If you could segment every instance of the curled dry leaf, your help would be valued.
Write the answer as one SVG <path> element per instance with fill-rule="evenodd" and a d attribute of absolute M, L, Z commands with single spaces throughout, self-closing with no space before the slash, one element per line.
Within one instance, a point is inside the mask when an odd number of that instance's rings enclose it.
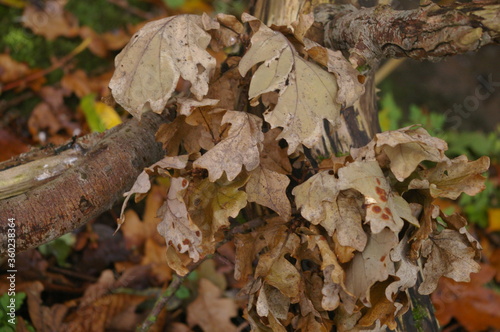
<path fill-rule="evenodd" d="M 418 291 L 422 294 L 427 295 L 433 292 L 436 288 L 440 277 L 444 276 L 459 282 L 466 282 L 470 281 L 470 274 L 478 272 L 481 266 L 473 259 L 476 255 L 476 251 L 472 246 L 467 236 L 461 234 L 454 230 L 445 229 L 441 232 L 436 234 L 432 234 L 422 243 L 422 256 L 428 258 L 424 265 L 423 274 L 424 281 L 419 287 Z"/>
<path fill-rule="evenodd" d="M 340 51 L 336 51 L 323 47 L 316 43 L 308 39 L 304 40 L 307 53 L 317 62 L 326 67 L 328 71 L 334 74 L 337 80 L 338 90 L 336 102 L 344 107 L 352 106 L 360 97 L 364 92 L 364 85 L 360 83 L 358 77 L 360 74 L 342 54 Z"/>
<path fill-rule="evenodd" d="M 231 124 L 227 137 L 194 162 L 195 167 L 208 169 L 210 181 L 214 182 L 221 177 L 225 170 L 228 180 L 233 180 L 241 171 L 244 164 L 247 171 L 251 171 L 258 167 L 260 158 L 259 155 L 262 148 L 263 134 L 261 130 L 262 124 L 262 120 L 256 116 L 247 113 L 235 111 L 227 111 L 222 120 L 222 124 L 229 123 Z"/>
<path fill-rule="evenodd" d="M 244 186 L 249 177 L 241 175 L 232 181 L 228 181 L 224 176 L 215 182 L 210 182 L 209 179 L 197 180 L 192 180 L 186 199 L 189 215 L 195 223 L 202 230 L 204 247 L 215 249 L 215 234 L 222 228 L 227 228 L 229 225 L 229 217 L 237 217 L 241 209 L 245 207 L 247 203 L 247 194 L 239 189 Z"/>
<path fill-rule="evenodd" d="M 394 275 L 395 271 L 395 267 L 390 258 L 390 251 L 397 246 L 398 240 L 397 234 L 386 228 L 379 233 L 370 235 L 366 248 L 362 253 L 357 253 L 345 271 L 346 275 L 345 283 L 348 291 L 361 301 L 365 306 L 369 307 L 372 305 L 370 301 L 370 291 L 372 286 L 379 281 L 384 281 L 388 279 L 389 275 Z M 346 308 L 350 313 L 353 308 Z"/>
<path fill-rule="evenodd" d="M 180 253 L 188 253 L 190 258 L 195 262 L 200 259 L 202 236 L 200 228 L 194 223 L 188 213 L 186 204 L 184 200 L 184 194 L 189 184 L 187 179 L 180 177 L 171 179 L 171 184 L 168 192 L 167 199 L 161 208 L 159 209 L 158 214 L 162 216 L 162 220 L 158 225 L 158 232 L 165 238 L 167 245 L 173 247 Z"/>
<path fill-rule="evenodd" d="M 115 59 L 116 70 L 109 84 L 115 100 L 134 116 L 140 118 L 141 114 L 151 109 L 155 112 L 161 113 L 175 89 L 180 76 L 191 83 L 191 91 L 198 100 L 208 93 L 208 82 L 217 62 L 206 50 L 211 38 L 203 28 L 201 17 L 193 15 L 179 15 L 148 23 L 138 32 L 134 35 L 129 43 Z"/>
<path fill-rule="evenodd" d="M 444 161 L 439 163 L 433 168 L 419 172 L 421 179 L 415 179 L 410 182 L 409 189 L 429 189 L 430 193 L 434 198 L 439 197 L 443 197 L 453 199 L 457 199 L 459 195 L 463 192 L 471 196 L 475 195 L 485 189 L 485 177 L 480 175 L 488 170 L 490 163 L 489 157 L 484 156 L 474 161 L 468 161 L 467 156 L 461 156 L 450 160 Z"/>
<path fill-rule="evenodd" d="M 129 199 L 134 194 L 136 194 L 136 202 L 143 198 L 144 194 L 148 193 L 151 188 L 151 184 L 149 174 L 155 172 L 155 169 L 159 168 L 164 170 L 173 168 L 176 169 L 181 169 L 185 168 L 188 160 L 188 156 L 184 155 L 185 156 L 166 157 L 142 171 L 134 183 L 131 189 L 123 194 L 125 199 L 122 205 L 121 213 L 120 218 L 121 223 L 125 222 L 123 218 L 125 209 Z M 168 173 L 164 173 L 165 175 Z"/>
<path fill-rule="evenodd" d="M 375 138 L 377 153 L 382 152 L 386 154 L 390 160 L 390 167 L 392 172 L 399 181 L 402 181 L 411 175 L 418 165 L 425 160 L 436 162 L 447 160 L 444 152 L 448 147 L 446 142 L 438 138 L 430 136 L 423 127 L 410 126 L 397 130 L 377 134 Z"/>
<path fill-rule="evenodd" d="M 336 103 L 337 87 L 335 76 L 323 69 L 318 65 L 302 58 L 284 35 L 261 24 L 259 30 L 253 35 L 251 40 L 252 46 L 240 61 L 239 67 L 240 73 L 244 76 L 254 65 L 264 62 L 252 76 L 249 91 L 249 98 L 255 98 L 269 92 L 279 90 L 279 97 L 274 109 L 267 111 L 264 115 L 265 120 L 273 127 L 282 127 L 283 131 L 278 138 L 285 138 L 289 144 L 288 153 L 292 153 L 302 144 L 310 148 L 316 144 L 322 138 L 322 120 L 326 119 L 335 125 L 340 111 L 340 104 Z M 248 20 L 255 21 L 251 16 Z"/>
<path fill-rule="evenodd" d="M 418 220 L 412 214 L 410 206 L 404 199 L 391 189 L 390 184 L 384 176 L 378 162 L 374 161 L 356 161 L 339 169 L 339 188 L 344 190 L 352 188 L 364 195 L 366 208 L 366 222 L 369 222 L 373 233 L 378 233 L 386 227 L 397 233 L 401 230 L 404 224 L 403 219 L 414 225 L 419 226 Z"/>
<path fill-rule="evenodd" d="M 287 176 L 268 169 L 261 166 L 249 173 L 250 178 L 246 186 L 246 192 L 248 195 L 248 201 L 257 203 L 267 207 L 278 213 L 284 220 L 289 220 L 291 215 L 291 205 L 286 194 L 286 189 L 290 181 Z"/>
<path fill-rule="evenodd" d="M 222 291 L 216 286 L 206 279 L 200 279 L 198 291 L 198 295 L 194 301 L 187 306 L 187 319 L 188 325 L 192 328 L 197 325 L 203 328 L 203 331 L 210 332 L 217 332 L 221 331 L 230 332 L 236 332 L 237 330 L 236 326 L 231 322 L 231 318 L 237 316 L 237 306 L 233 298 L 222 298 Z"/>
<path fill-rule="evenodd" d="M 362 223 L 361 208 L 355 197 L 346 193 L 341 194 L 338 185 L 338 181 L 333 174 L 328 171 L 322 171 L 312 177 L 302 184 L 294 188 L 293 193 L 297 207 L 301 209 L 301 215 L 315 225 L 320 224 L 325 228 L 331 237 L 336 230 L 339 243 L 344 246 L 350 246 L 362 252 L 366 244 L 367 237 L 362 228 Z"/>

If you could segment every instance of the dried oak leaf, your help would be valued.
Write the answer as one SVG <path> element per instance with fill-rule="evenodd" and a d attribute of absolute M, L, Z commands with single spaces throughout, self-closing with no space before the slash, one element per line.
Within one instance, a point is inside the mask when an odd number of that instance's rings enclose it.
<path fill-rule="evenodd" d="M 263 284 L 259 292 L 256 305 L 256 310 L 259 316 L 264 317 L 269 317 L 270 314 L 276 319 L 286 320 L 289 309 L 290 303 L 290 298 L 282 294 L 278 289 L 271 286 L 267 284 Z"/>
<path fill-rule="evenodd" d="M 250 177 L 245 190 L 248 196 L 248 202 L 256 202 L 256 203 L 267 207 L 278 213 L 284 220 L 289 220 L 291 215 L 291 205 L 286 194 L 286 189 L 291 180 L 285 175 L 260 166 L 259 167 L 249 173 Z"/>
<path fill-rule="evenodd" d="M 225 170 L 229 181 L 233 180 L 241 171 L 244 164 L 247 171 L 251 171 L 258 167 L 260 160 L 260 152 L 262 148 L 263 134 L 261 130 L 262 124 L 262 120 L 254 115 L 242 112 L 234 111 L 227 111 L 222 120 L 222 124 L 229 123 L 231 124 L 228 134 L 229 135 L 193 163 L 194 167 L 204 168 L 208 170 L 210 182 L 214 182 L 221 177 Z"/>
<path fill-rule="evenodd" d="M 338 83 L 338 91 L 336 99 L 336 102 L 344 107 L 352 106 L 360 97 L 364 92 L 364 85 L 360 83 L 358 77 L 360 74 L 342 54 L 340 51 L 336 51 L 323 47 L 316 43 L 308 39 L 304 40 L 306 50 L 312 59 L 326 67 L 328 71 L 334 74 Z"/>
<path fill-rule="evenodd" d="M 391 251 L 390 255 L 391 261 L 395 263 L 395 272 L 394 276 L 398 278 L 386 287 L 385 292 L 386 298 L 390 301 L 394 301 L 395 296 L 401 291 L 404 291 L 409 288 L 413 287 L 416 283 L 419 270 L 419 267 L 410 261 L 408 257 L 409 248 L 408 237 L 406 233 L 397 246 Z"/>
<path fill-rule="evenodd" d="M 298 302 L 300 293 L 302 289 L 301 281 L 302 277 L 297 268 L 284 257 L 287 255 L 294 256 L 300 244 L 300 238 L 295 234 L 277 234 L 276 238 L 273 238 L 269 246 L 269 251 L 260 255 L 258 263 L 255 269 L 255 278 L 262 277 L 264 282 L 278 289 L 283 294 L 291 299 L 292 303 Z M 277 241 L 278 236 L 282 241 Z"/>
<path fill-rule="evenodd" d="M 189 216 L 200 229 L 202 233 L 204 247 L 211 251 L 215 249 L 215 234 L 222 228 L 227 228 L 229 225 L 229 217 L 237 217 L 241 209 L 245 207 L 247 203 L 247 194 L 239 189 L 245 185 L 248 179 L 247 176 L 242 175 L 230 181 L 224 177 L 214 182 L 210 182 L 209 179 L 197 180 L 193 180 L 190 185 L 185 199 L 188 209 Z"/>
<path fill-rule="evenodd" d="M 175 89 L 180 76 L 191 83 L 191 91 L 197 99 L 201 99 L 208 93 L 208 82 L 216 64 L 215 60 L 206 50 L 211 38 L 209 34 L 204 30 L 200 16 L 190 15 L 179 15 L 148 23 L 138 32 L 134 35 L 129 43 L 115 59 L 115 65 L 116 69 L 109 85 L 116 101 L 135 117 L 140 118 L 141 114 L 151 109 L 155 112 L 161 113 Z"/>
<path fill-rule="evenodd" d="M 466 235 L 461 234 L 454 230 L 446 229 L 436 234 L 430 234 L 428 239 L 424 240 L 422 244 L 421 253 L 423 257 L 427 258 L 423 270 L 423 281 L 418 290 L 420 294 L 427 295 L 433 292 L 436 288 L 440 277 L 444 276 L 460 282 L 469 282 L 471 273 L 479 272 L 480 266 L 474 259 L 476 255 L 476 251 Z"/>
<path fill-rule="evenodd" d="M 322 137 L 322 122 L 325 118 L 333 124 L 337 123 L 340 112 L 340 104 L 336 103 L 337 91 L 337 82 L 335 76 L 314 63 L 306 60 L 299 55 L 289 40 L 282 34 L 260 24 L 258 30 L 252 37 L 251 41 L 252 45 L 239 64 L 240 73 L 244 76 L 255 65 L 263 62 L 252 76 L 249 91 L 249 98 L 254 99 L 266 93 L 279 90 L 279 96 L 274 109 L 267 111 L 264 115 L 265 120 L 270 123 L 272 128 L 282 127 L 283 131 L 278 138 L 285 138 L 289 144 L 288 153 L 292 154 L 300 144 L 310 147 L 314 146 Z M 257 21 L 254 17 L 244 14 L 243 21 Z"/>
<path fill-rule="evenodd" d="M 338 169 L 339 181 L 338 186 L 340 190 L 355 189 L 365 196 L 366 214 L 365 221 L 370 223 L 370 227 L 373 233 L 378 233 L 387 227 L 395 232 L 399 232 L 404 224 L 403 219 L 414 225 L 419 226 L 418 220 L 413 215 L 409 204 L 400 196 L 395 192 L 392 191 L 389 183 L 385 177 L 377 161 L 356 161 Z"/>
<path fill-rule="evenodd" d="M 315 225 L 320 224 L 325 228 L 331 237 L 336 230 L 340 245 L 349 246 L 357 250 L 362 251 L 366 245 L 367 237 L 362 228 L 362 218 L 359 205 L 355 197 L 346 192 L 341 194 L 337 180 L 332 171 L 331 175 L 329 171 L 321 171 L 300 185 L 294 188 L 292 193 L 295 197 L 296 206 L 301 209 L 301 215 Z"/>
<path fill-rule="evenodd" d="M 345 283 L 348 291 L 361 301 L 362 304 L 368 307 L 372 306 L 370 299 L 370 291 L 372 286 L 377 282 L 388 280 L 389 275 L 394 275 L 395 271 L 395 267 L 390 258 L 390 252 L 398 243 L 398 235 L 385 227 L 380 233 L 370 235 L 368 241 L 367 245 L 363 252 L 356 254 L 345 271 Z"/>
<path fill-rule="evenodd" d="M 240 280 L 246 280 L 248 276 L 253 273 L 253 262 L 257 254 L 263 249 L 267 247 L 272 247 L 278 245 L 281 241 L 285 241 L 285 236 L 287 228 L 281 218 L 276 218 L 278 222 L 272 222 L 256 229 L 252 232 L 247 234 L 236 234 L 235 239 L 236 252 L 235 267 L 235 279 Z"/>
<path fill-rule="evenodd" d="M 215 332 L 224 331 L 226 332 L 237 331 L 236 326 L 229 320 L 237 315 L 237 306 L 234 299 L 226 298 L 222 298 L 222 291 L 216 286 L 206 279 L 200 279 L 197 298 L 187 306 L 187 319 L 188 325 L 192 328 L 197 325 L 204 331 L 209 332 Z"/>
<path fill-rule="evenodd" d="M 441 278 L 438 284 L 438 287 L 431 297 L 436 311 L 436 316 L 442 326 L 447 325 L 453 317 L 468 331 L 485 331 L 491 329 L 500 329 L 500 294 L 484 285 L 492 280 L 495 274 L 495 269 L 488 265 L 482 264 L 480 272 L 471 274 L 471 283 L 456 282 L 447 278 Z"/>
<path fill-rule="evenodd" d="M 185 168 L 188 161 L 188 155 L 184 155 L 182 156 L 166 157 L 142 171 L 137 178 L 133 185 L 131 189 L 123 194 L 125 198 L 122 207 L 121 211 L 120 220 L 123 224 L 124 219 L 123 218 L 124 212 L 129 199 L 134 194 L 136 194 L 136 202 L 145 197 L 145 194 L 148 193 L 151 188 L 150 174 L 155 172 L 157 168 L 165 170 L 173 168 L 176 169 L 181 169 Z M 168 175 L 165 171 L 162 175 Z"/>
<path fill-rule="evenodd" d="M 180 177 L 178 178 L 172 178 L 166 201 L 159 210 L 158 215 L 162 216 L 162 221 L 158 225 L 158 232 L 165 238 L 167 245 L 174 248 L 180 253 L 188 253 L 190 258 L 195 262 L 200 259 L 200 254 L 203 251 L 201 247 L 202 241 L 202 236 L 200 228 L 194 223 L 188 213 L 187 207 L 184 198 L 184 194 L 190 182 L 184 178 Z"/>
<path fill-rule="evenodd" d="M 447 160 L 447 158 L 444 154 L 448 147 L 446 142 L 438 138 L 430 136 L 423 127 L 410 126 L 393 131 L 389 131 L 377 134 L 375 139 L 377 148 L 376 147 L 377 154 L 381 152 L 385 153 L 390 160 L 390 168 L 392 172 L 399 181 L 402 181 L 408 177 L 422 161 L 426 160 L 436 162 Z"/>
<path fill-rule="evenodd" d="M 261 166 L 267 169 L 278 173 L 285 174 L 290 174 L 292 171 L 292 167 L 289 159 L 285 149 L 281 148 L 278 143 L 277 138 L 281 132 L 280 128 L 275 128 L 268 131 L 264 134 L 263 148 L 261 152 L 261 158 L 260 162 Z"/>
<path fill-rule="evenodd" d="M 443 197 L 453 199 L 457 199 L 459 195 L 463 192 L 471 196 L 475 195 L 485 189 L 485 177 L 480 175 L 488 170 L 490 163 L 490 159 L 484 156 L 474 161 L 468 161 L 467 156 L 460 156 L 456 158 L 438 163 L 435 167 L 419 172 L 421 179 L 413 179 L 409 185 L 409 189 L 429 189 L 430 193 L 432 197 Z"/>

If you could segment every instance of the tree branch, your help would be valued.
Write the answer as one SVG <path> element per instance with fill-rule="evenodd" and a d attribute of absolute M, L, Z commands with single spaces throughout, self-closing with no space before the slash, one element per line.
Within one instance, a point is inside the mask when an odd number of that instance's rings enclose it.
<path fill-rule="evenodd" d="M 9 218 L 15 218 L 16 252 L 32 248 L 56 238 L 79 227 L 110 208 L 133 184 L 136 178 L 144 168 L 161 159 L 164 155 L 161 145 L 155 141 L 154 135 L 160 124 L 164 122 L 162 117 L 152 112 L 144 115 L 141 121 L 133 119 L 124 124 L 109 131 L 103 137 L 94 135 L 79 140 L 84 147 L 84 151 L 70 168 L 58 175 L 49 182 L 18 195 L 0 201 L 0 256 L 6 255 L 8 238 Z M 24 171 L 29 174 L 32 170 L 28 168 Z M 21 166 L 27 167 L 30 163 Z"/>
<path fill-rule="evenodd" d="M 405 57 L 421 60 L 435 60 L 448 56 L 477 50 L 483 46 L 490 44 L 500 43 L 500 4 L 471 3 L 450 7 L 441 7 L 432 3 L 424 7 L 414 10 L 397 11 L 388 6 L 379 6 L 371 8 L 357 9 L 351 5 L 321 5 L 315 8 L 315 20 L 324 24 L 325 32 L 325 42 L 328 47 L 348 51 L 350 61 L 357 66 L 368 64 L 373 66 L 384 57 Z"/>

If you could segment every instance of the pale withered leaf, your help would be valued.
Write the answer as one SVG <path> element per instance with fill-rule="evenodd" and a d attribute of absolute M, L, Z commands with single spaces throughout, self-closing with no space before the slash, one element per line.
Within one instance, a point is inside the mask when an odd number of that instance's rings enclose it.
<path fill-rule="evenodd" d="M 474 161 L 468 161 L 467 156 L 461 156 L 450 160 L 438 163 L 435 167 L 419 172 L 420 178 L 412 180 L 409 185 L 409 189 L 429 189 L 432 197 L 443 197 L 453 199 L 457 199 L 459 195 L 463 192 L 471 196 L 475 195 L 485 189 L 485 177 L 480 175 L 488 170 L 490 163 L 489 157 L 484 156 Z"/>
<path fill-rule="evenodd" d="M 347 192 L 341 193 L 338 185 L 338 181 L 333 174 L 333 172 L 326 171 L 322 171 L 312 177 L 300 185 L 294 188 L 293 193 L 297 207 L 301 209 L 301 215 L 315 225 L 320 224 L 325 228 L 331 237 L 336 230 L 339 243 L 343 246 L 349 246 L 361 251 L 364 249 L 367 239 L 366 235 L 362 228 L 362 218 L 359 205 L 355 197 Z"/>
<path fill-rule="evenodd" d="M 360 83 L 358 77 L 360 74 L 342 54 L 340 51 L 335 51 L 324 47 L 306 38 L 304 41 L 307 53 L 311 56 L 312 59 L 326 67 L 328 71 L 334 74 L 337 80 L 338 86 L 338 91 L 336 99 L 336 102 L 344 107 L 352 106 L 360 97 L 364 92 L 364 85 Z"/>
<path fill-rule="evenodd" d="M 376 149 L 377 153 L 384 152 L 390 160 L 390 168 L 392 172 L 399 181 L 402 181 L 410 175 L 422 161 L 426 160 L 436 162 L 448 160 L 444 153 L 448 147 L 446 142 L 438 138 L 430 136 L 423 127 L 410 126 L 401 129 L 377 134 L 375 139 L 376 143 Z"/>
<path fill-rule="evenodd" d="M 466 235 L 461 234 L 454 230 L 446 229 L 437 234 L 431 234 L 428 239 L 424 240 L 421 250 L 422 256 L 427 258 L 423 271 L 423 282 L 418 289 L 419 293 L 426 295 L 432 293 L 436 288 L 440 277 L 443 276 L 450 278 L 458 282 L 466 282 L 470 281 L 470 274 L 478 272 L 481 266 L 474 260 L 476 252 Z"/>
<path fill-rule="evenodd" d="M 261 130 L 262 124 L 262 120 L 256 116 L 247 113 L 235 111 L 227 111 L 222 120 L 222 124 L 229 123 L 231 124 L 228 134 L 229 135 L 193 163 L 195 167 L 208 169 L 210 181 L 214 182 L 221 177 L 225 170 L 229 181 L 233 180 L 241 171 L 244 165 L 247 171 L 251 171 L 258 167 L 260 158 L 259 154 L 262 148 L 263 134 Z"/>
<path fill-rule="evenodd" d="M 377 281 L 385 281 L 390 275 L 394 275 L 395 271 L 394 264 L 389 257 L 391 250 L 398 244 L 398 238 L 397 234 L 386 228 L 379 233 L 370 235 L 365 250 L 361 253 L 357 253 L 349 265 L 346 269 L 345 285 L 348 291 L 355 296 L 366 306 L 371 306 L 370 297 L 370 289 Z"/>
<path fill-rule="evenodd" d="M 267 207 L 278 213 L 284 220 L 289 220 L 291 215 L 291 205 L 286 194 L 286 189 L 290 181 L 286 175 L 270 170 L 261 166 L 260 166 L 249 173 L 250 177 L 245 190 L 248 196 L 248 201 L 257 203 Z"/>
<path fill-rule="evenodd" d="M 201 278 L 199 282 L 198 295 L 195 300 L 188 305 L 187 310 L 187 320 L 188 324 L 191 328 L 197 325 L 203 327 L 203 331 L 210 332 L 224 331 L 227 332 L 237 332 L 237 327 L 231 322 L 231 318 L 237 316 L 237 306 L 233 298 L 222 298 L 222 290 L 206 279 Z"/>
<path fill-rule="evenodd" d="M 373 233 L 378 233 L 387 227 L 395 232 L 399 232 L 404 224 L 404 219 L 417 226 L 419 225 L 418 220 L 413 216 L 409 204 L 400 196 L 392 190 L 377 161 L 356 161 L 339 169 L 339 188 L 343 190 L 352 188 L 364 195 L 366 208 L 366 222 L 369 222 Z"/>
<path fill-rule="evenodd" d="M 255 65 L 263 62 L 254 74 L 251 81 L 249 92 L 249 98 L 253 99 L 266 93 L 279 90 L 279 95 L 276 106 L 264 114 L 265 119 L 273 128 L 282 127 L 283 131 L 278 138 L 285 138 L 289 144 L 288 153 L 293 153 L 300 144 L 310 147 L 314 146 L 322 137 L 322 122 L 325 118 L 333 124 L 337 122 L 341 106 L 336 102 L 337 90 L 337 82 L 334 75 L 323 69 L 318 65 L 302 58 L 284 35 L 261 24 L 259 29 L 251 38 L 252 46 L 241 60 L 239 66 L 240 71 L 243 76 Z"/>
<path fill-rule="evenodd" d="M 191 91 L 199 100 L 208 93 L 208 82 L 217 62 L 206 50 L 211 38 L 203 28 L 200 16 L 192 15 L 179 15 L 148 23 L 134 35 L 129 43 L 115 59 L 115 65 L 116 69 L 109 85 L 115 100 L 135 117 L 140 118 L 142 114 L 150 109 L 157 113 L 161 113 L 175 89 L 180 76 L 191 83 Z"/>
<path fill-rule="evenodd" d="M 183 197 L 189 183 L 187 179 L 181 177 L 177 178 L 172 178 L 166 201 L 158 211 L 158 215 L 163 219 L 158 225 L 158 231 L 165 239 L 167 245 L 175 248 L 180 253 L 188 253 L 190 258 L 197 262 L 200 258 L 202 239 L 201 229 L 194 223 L 188 213 L 187 207 Z"/>

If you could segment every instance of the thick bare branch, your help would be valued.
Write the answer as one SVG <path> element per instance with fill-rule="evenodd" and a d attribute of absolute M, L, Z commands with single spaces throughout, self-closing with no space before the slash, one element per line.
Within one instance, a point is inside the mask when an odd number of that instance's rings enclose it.
<path fill-rule="evenodd" d="M 163 155 L 161 144 L 155 142 L 154 134 L 164 119 L 160 116 L 149 112 L 140 122 L 134 119 L 109 131 L 104 137 L 96 136 L 82 143 L 90 149 L 79 156 L 74 165 L 50 181 L 16 196 L 0 200 L 0 256 L 6 255 L 9 218 L 14 218 L 16 237 L 16 252 L 32 248 L 56 238 L 79 227 L 108 209 L 122 196 L 123 192 L 130 189 L 139 173 L 146 167 L 159 160 Z"/>
<path fill-rule="evenodd" d="M 353 5 L 322 5 L 315 8 L 315 19 L 325 25 L 325 42 L 329 47 L 348 51 L 351 62 L 359 66 L 366 64 L 373 65 L 385 57 L 407 57 L 420 60 L 433 60 L 470 51 L 475 51 L 488 44 L 500 43 L 500 4 L 470 3 L 452 7 L 441 7 L 432 3 L 426 6 L 415 10 L 397 11 L 388 6 L 380 6 L 358 10 Z"/>

